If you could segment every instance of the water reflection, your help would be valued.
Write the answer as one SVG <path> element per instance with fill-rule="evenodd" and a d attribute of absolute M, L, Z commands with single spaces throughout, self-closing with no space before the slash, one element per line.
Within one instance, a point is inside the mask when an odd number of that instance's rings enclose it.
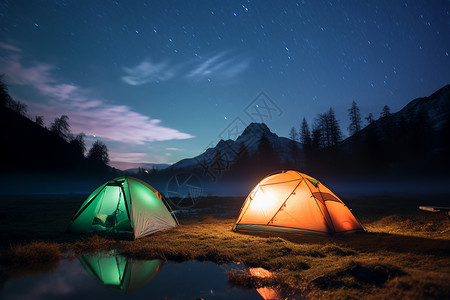
<path fill-rule="evenodd" d="M 266 287 L 262 287 L 256 289 L 258 293 L 262 296 L 263 299 L 267 300 L 284 299 L 284 298 L 281 292 L 273 288 Z M 249 271 L 252 276 L 260 278 L 268 278 L 273 276 L 272 272 L 269 271 L 263 268 L 249 268 Z"/>
<path fill-rule="evenodd" d="M 242 299 L 249 300 L 254 299 L 261 300 L 261 295 L 255 290 L 243 289 L 229 285 L 227 270 L 243 267 L 237 264 L 224 265 L 220 266 L 212 262 L 189 261 L 180 263 L 168 261 L 163 263 L 159 260 L 139 260 L 127 259 L 113 251 L 105 253 L 86 254 L 74 260 L 61 260 L 58 267 L 50 273 L 43 273 L 39 275 L 26 276 L 18 279 L 8 279 L 0 289 L 0 299 L 11 300 L 25 299 L 30 300 L 39 300 L 66 299 L 71 300 L 106 299 L 110 300 L 121 299 L 195 299 L 199 298 L 208 299 Z"/>
<path fill-rule="evenodd" d="M 161 259 L 149 260 L 141 260 L 129 259 L 119 254 L 118 255 L 116 249 L 109 252 L 100 252 L 92 254 L 83 254 L 79 259 L 83 267 L 87 270 L 89 274 L 110 289 L 117 292 L 126 293 L 140 289 L 152 280 L 158 273 L 161 269 L 164 263 Z"/>

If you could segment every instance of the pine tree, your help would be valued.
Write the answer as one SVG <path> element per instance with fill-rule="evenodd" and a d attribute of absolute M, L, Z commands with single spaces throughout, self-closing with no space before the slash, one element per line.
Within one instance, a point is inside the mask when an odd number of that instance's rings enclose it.
<path fill-rule="evenodd" d="M 50 127 L 50 131 L 53 132 L 64 139 L 68 139 L 70 132 L 70 124 L 69 126 L 67 119 L 68 121 L 69 117 L 63 114 L 60 118 L 56 118 L 55 117 L 54 122 L 51 123 Z"/>
<path fill-rule="evenodd" d="M 292 127 L 290 133 L 290 154 L 291 160 L 290 160 L 293 164 L 294 166 L 297 165 L 299 153 L 299 148 L 297 142 L 297 137 L 298 135 L 294 127 Z"/>
<path fill-rule="evenodd" d="M 320 135 L 316 132 L 316 140 L 318 136 L 319 137 L 320 137 L 320 140 L 315 142 L 318 142 L 320 148 L 324 148 L 329 147 L 331 143 L 330 134 L 329 135 L 330 131 L 329 121 L 326 113 L 321 113 L 323 114 L 319 114 L 315 121 L 316 123 L 315 125 L 316 131 L 320 131 Z"/>
<path fill-rule="evenodd" d="M 13 101 L 9 93 L 7 84 L 5 83 L 4 78 L 4 74 L 2 75 L 0 75 L 0 108 L 1 108 L 5 107 L 10 108 L 11 104 Z"/>
<path fill-rule="evenodd" d="M 330 108 L 328 114 L 330 129 L 331 146 L 333 146 L 339 143 L 342 139 L 342 133 L 340 128 L 339 123 L 335 116 L 334 111 L 332 108 Z"/>
<path fill-rule="evenodd" d="M 381 115 L 381 117 L 389 117 L 391 114 L 389 106 L 385 105 L 382 110 Z"/>
<path fill-rule="evenodd" d="M 370 114 L 365 118 L 368 123 L 368 125 L 372 124 L 375 120 L 374 121 L 373 115 L 372 113 L 368 113 Z"/>
<path fill-rule="evenodd" d="M 323 138 L 321 129 L 316 125 L 314 125 L 312 131 L 311 145 L 313 149 L 314 150 L 318 150 L 321 148 L 323 148 Z"/>
<path fill-rule="evenodd" d="M 319 146 L 321 148 L 327 148 L 335 145 L 341 141 L 342 137 L 342 133 L 340 129 L 339 124 L 335 116 L 334 112 L 331 107 L 327 113 L 323 113 L 318 115 L 316 119 L 315 128 L 316 131 L 315 136 L 316 139 L 320 137 L 320 141 L 315 141 Z"/>
<path fill-rule="evenodd" d="M 301 142 L 303 146 L 307 146 L 311 145 L 312 140 L 311 139 L 311 135 L 309 127 L 307 122 L 305 118 L 303 118 L 303 119 L 300 132 L 300 142 Z"/>
<path fill-rule="evenodd" d="M 360 111 L 355 101 L 353 101 L 350 109 L 348 109 L 350 121 L 350 124 L 348 128 L 349 132 L 350 135 L 354 135 L 357 132 L 361 130 L 361 120 Z"/>
<path fill-rule="evenodd" d="M 10 103 L 10 107 L 12 110 L 25 117 L 27 117 L 27 111 L 28 109 L 26 104 L 19 101 L 15 101 L 13 99 Z"/>
<path fill-rule="evenodd" d="M 269 140 L 265 134 L 263 134 L 260 138 L 258 146 L 256 151 L 257 159 L 258 162 L 261 167 L 269 169 L 274 166 L 278 164 L 278 160 L 274 150 Z"/>
<path fill-rule="evenodd" d="M 289 135 L 291 140 L 293 141 L 297 141 L 297 137 L 298 135 L 295 129 L 295 127 L 291 127 L 291 129 Z"/>
<path fill-rule="evenodd" d="M 215 154 L 214 160 L 211 167 L 213 168 L 213 169 L 219 176 L 223 174 L 222 173 L 227 167 L 222 157 L 222 153 L 221 152 L 217 150 Z"/>
<path fill-rule="evenodd" d="M 35 123 L 40 126 L 42 127 L 46 127 L 45 126 L 43 119 L 43 116 L 35 116 Z"/>
<path fill-rule="evenodd" d="M 237 167 L 241 167 L 246 166 L 249 164 L 250 157 L 248 152 L 247 147 L 244 142 L 240 142 L 238 152 L 235 157 L 234 163 Z"/>

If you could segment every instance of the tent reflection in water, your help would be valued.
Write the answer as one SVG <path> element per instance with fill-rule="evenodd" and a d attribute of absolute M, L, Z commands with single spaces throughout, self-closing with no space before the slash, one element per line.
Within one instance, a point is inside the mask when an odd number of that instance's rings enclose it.
<path fill-rule="evenodd" d="M 264 300 L 270 300 L 285 299 L 287 298 L 283 296 L 281 292 L 276 289 L 268 287 L 261 287 L 256 289 L 256 290 L 261 296 Z M 249 268 L 249 273 L 250 271 L 251 276 L 258 278 L 266 278 L 274 276 L 271 272 L 263 268 L 258 267 L 260 268 Z"/>
<path fill-rule="evenodd" d="M 91 276 L 95 278 L 111 290 L 122 293 L 128 293 L 140 289 L 152 280 L 162 268 L 164 262 L 158 259 L 152 260 L 140 260 L 128 259 L 123 256 L 116 254 L 115 250 L 107 253 L 84 254 L 78 258 L 82 265 Z"/>
<path fill-rule="evenodd" d="M 135 239 L 162 230 L 176 227 L 178 223 L 168 204 L 164 202 L 162 195 L 155 189 L 146 183 L 138 179 L 128 176 L 124 176 L 116 178 L 105 183 L 95 190 L 84 202 L 73 218 L 68 230 L 75 232 L 101 232 L 124 233 L 131 233 Z"/>
<path fill-rule="evenodd" d="M 240 230 L 275 231 L 280 232 L 328 235 L 351 232 L 365 231 L 364 227 L 355 217 L 347 206 L 330 190 L 317 180 L 305 174 L 291 170 L 270 175 L 261 180 L 257 186 L 250 192 L 242 207 L 238 218 L 233 227 L 233 231 Z"/>

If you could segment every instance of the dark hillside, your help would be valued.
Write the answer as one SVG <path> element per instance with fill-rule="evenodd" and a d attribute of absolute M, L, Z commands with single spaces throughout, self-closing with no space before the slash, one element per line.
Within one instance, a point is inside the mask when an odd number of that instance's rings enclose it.
<path fill-rule="evenodd" d="M 0 135 L 2 142 L 0 164 L 0 179 L 2 183 L 1 194 L 36 193 L 86 193 L 97 185 L 118 175 L 116 170 L 102 163 L 85 158 L 72 144 L 20 114 L 3 106 L 0 110 Z"/>
<path fill-rule="evenodd" d="M 62 170 L 67 168 L 76 169 L 82 169 L 87 167 L 87 159 L 80 154 L 67 142 L 58 136 L 25 117 L 7 108 L 5 108 L 0 111 L 0 135 L 3 141 L 1 164 L 1 170 L 6 171 L 29 170 L 43 169 L 44 170 Z"/>
<path fill-rule="evenodd" d="M 401 110 L 387 117 L 381 118 L 354 135 L 344 141 L 333 149 L 324 152 L 325 161 L 341 171 L 364 174 L 368 171 L 378 173 L 382 172 L 398 176 L 431 176 L 450 175 L 449 169 L 450 163 L 448 156 L 450 152 L 450 85 L 447 85 L 430 96 L 413 100 Z"/>

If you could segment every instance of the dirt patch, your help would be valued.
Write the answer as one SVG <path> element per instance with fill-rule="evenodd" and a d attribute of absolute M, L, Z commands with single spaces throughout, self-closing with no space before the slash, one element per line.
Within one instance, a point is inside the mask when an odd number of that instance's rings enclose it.
<path fill-rule="evenodd" d="M 329 275 L 320 276 L 312 280 L 312 284 L 317 287 L 324 290 L 333 289 L 344 287 L 355 288 L 360 288 L 365 285 L 372 285 L 379 286 L 396 277 L 406 275 L 406 272 L 403 271 L 396 267 L 387 265 L 377 264 L 368 265 L 355 262 L 351 262 L 348 266 Z"/>

